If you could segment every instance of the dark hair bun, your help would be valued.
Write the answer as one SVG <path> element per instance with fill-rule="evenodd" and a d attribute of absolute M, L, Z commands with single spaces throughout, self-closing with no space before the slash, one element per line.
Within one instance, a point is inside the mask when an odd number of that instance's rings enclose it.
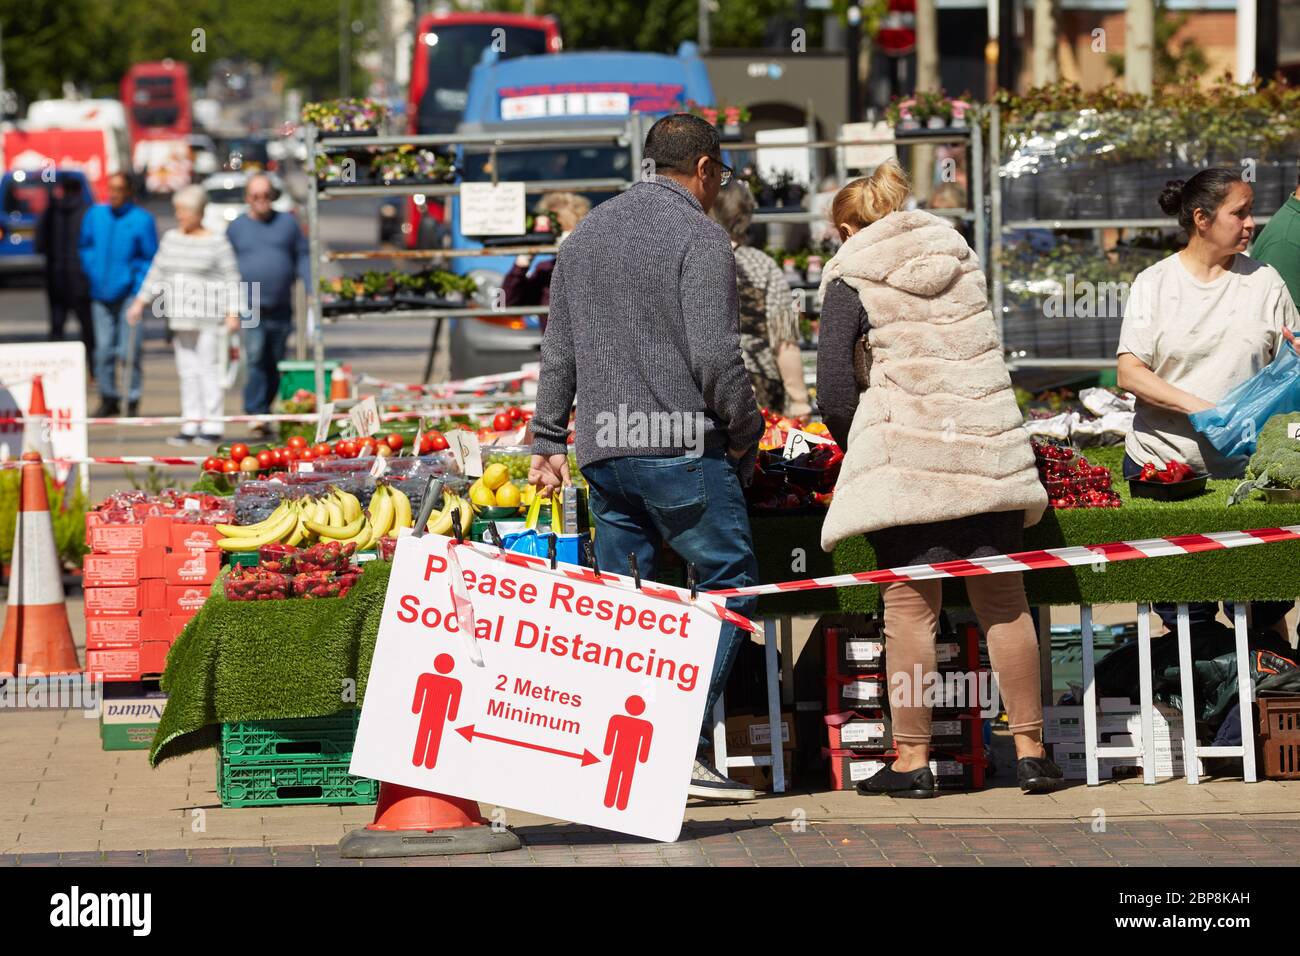
<path fill-rule="evenodd" d="M 1185 180 L 1172 180 L 1166 182 L 1166 186 L 1160 195 L 1158 202 L 1159 206 L 1168 216 L 1179 216 L 1182 208 Z"/>

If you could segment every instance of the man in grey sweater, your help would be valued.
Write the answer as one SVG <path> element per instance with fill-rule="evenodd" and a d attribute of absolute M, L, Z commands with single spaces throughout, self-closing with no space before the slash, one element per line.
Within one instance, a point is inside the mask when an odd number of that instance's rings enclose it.
<path fill-rule="evenodd" d="M 659 120 L 648 133 L 644 153 L 656 173 L 593 209 L 560 249 L 552 278 L 549 323 L 543 339 L 530 482 L 551 490 L 569 479 L 566 443 L 570 411 L 577 399 L 576 459 L 589 486 L 598 558 L 603 569 L 623 572 L 632 553 L 643 576 L 653 579 L 660 550 L 665 545 L 696 567 L 701 590 L 756 584 L 757 569 L 740 477 L 750 475 L 763 424 L 740 350 L 734 254 L 725 231 L 706 214 L 731 172 L 721 161 L 717 130 L 697 117 L 679 113 Z M 703 758 L 697 758 L 689 792 L 704 799 L 753 799 L 753 791 L 725 777 Z M 724 624 L 709 688 L 704 727 L 708 727 L 743 634 Z M 729 602 L 741 614 L 752 613 L 753 599 Z"/>

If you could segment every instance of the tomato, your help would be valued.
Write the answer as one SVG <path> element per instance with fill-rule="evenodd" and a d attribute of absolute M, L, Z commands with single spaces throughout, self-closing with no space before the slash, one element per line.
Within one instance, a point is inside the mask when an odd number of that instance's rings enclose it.
<path fill-rule="evenodd" d="M 310 451 L 301 447 L 292 447 L 286 450 L 287 461 L 297 461 L 302 459 L 304 451 Z"/>
<path fill-rule="evenodd" d="M 493 423 L 493 430 L 499 432 L 511 430 L 514 425 L 514 421 L 509 413 L 505 412 L 499 412 L 494 416 Z"/>
<path fill-rule="evenodd" d="M 404 447 L 405 441 L 402 435 L 395 433 L 391 433 L 385 437 L 386 444 L 392 451 L 396 452 Z"/>
<path fill-rule="evenodd" d="M 513 406 L 509 408 L 508 413 L 512 420 L 517 423 L 523 421 L 523 411 L 517 406 Z"/>
<path fill-rule="evenodd" d="M 306 439 L 300 435 L 296 435 L 289 438 L 286 445 L 291 449 L 302 449 L 307 447 L 308 443 Z"/>
<path fill-rule="evenodd" d="M 532 411 L 521 411 L 521 419 L 523 423 L 531 422 L 534 414 Z"/>
<path fill-rule="evenodd" d="M 247 473 L 256 473 L 259 469 L 259 464 L 258 459 L 254 456 L 249 455 L 244 457 L 239 463 L 239 471 Z"/>
<path fill-rule="evenodd" d="M 221 459 L 214 456 L 209 456 L 204 461 L 202 466 L 203 472 L 222 472 L 222 463 Z"/>
<path fill-rule="evenodd" d="M 313 449 L 316 457 L 323 457 L 331 454 L 332 448 L 327 442 L 322 442 L 315 445 Z"/>
<path fill-rule="evenodd" d="M 346 457 L 347 455 L 346 449 L 348 444 L 346 440 L 340 439 L 335 442 L 332 447 L 333 453 L 337 455 Z"/>
<path fill-rule="evenodd" d="M 358 443 L 358 457 L 373 457 L 377 448 L 377 443 L 373 437 L 367 436 L 360 439 Z"/>
<path fill-rule="evenodd" d="M 237 463 L 241 463 L 250 453 L 247 445 L 242 443 L 236 443 L 231 446 L 230 453 L 230 458 Z"/>
<path fill-rule="evenodd" d="M 348 439 L 343 442 L 344 449 L 342 453 L 345 457 L 352 458 L 357 457 L 359 444 L 353 439 Z"/>
<path fill-rule="evenodd" d="M 280 448 L 274 448 L 269 451 L 271 457 L 273 466 L 283 466 L 286 462 L 284 450 Z"/>
<path fill-rule="evenodd" d="M 317 456 L 314 450 L 310 448 L 304 448 L 299 451 L 299 461 L 313 461 Z"/>
<path fill-rule="evenodd" d="M 260 468 L 265 469 L 270 469 L 275 462 L 273 453 L 267 449 L 258 453 L 256 457 Z"/>
<path fill-rule="evenodd" d="M 436 452 L 445 450 L 449 447 L 445 435 L 440 431 L 435 430 L 424 436 L 430 443 L 430 451 Z"/>
<path fill-rule="evenodd" d="M 230 459 L 223 459 L 221 469 L 225 473 L 232 473 L 240 471 L 240 464 Z"/>

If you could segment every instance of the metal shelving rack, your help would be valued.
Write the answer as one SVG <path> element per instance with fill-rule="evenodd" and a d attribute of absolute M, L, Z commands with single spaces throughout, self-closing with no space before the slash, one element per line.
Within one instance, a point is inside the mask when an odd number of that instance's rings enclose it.
<path fill-rule="evenodd" d="M 333 151 L 362 148 L 396 148 L 404 145 L 434 147 L 476 147 L 493 153 L 523 147 L 546 147 L 567 143 L 612 143 L 629 150 L 631 157 L 630 171 L 639 169 L 644 133 L 642 116 L 634 113 L 626 122 L 566 131 L 519 133 L 467 133 L 456 135 L 359 136 L 319 136 L 315 126 L 306 127 L 308 187 L 306 209 L 311 270 L 307 293 L 310 322 L 307 337 L 312 341 L 317 401 L 324 401 L 324 326 L 342 321 L 372 319 L 380 314 L 387 318 L 436 320 L 477 316 L 487 312 L 499 316 L 544 314 L 546 307 L 491 308 L 469 304 L 459 308 L 397 309 L 333 314 L 327 318 L 322 314 L 320 298 L 320 265 L 326 261 L 383 260 L 410 261 L 509 255 L 525 251 L 535 254 L 554 253 L 556 245 L 467 249 L 379 250 L 343 253 L 325 253 L 320 228 L 320 202 L 344 198 L 421 195 L 440 198 L 459 194 L 459 185 L 371 184 L 321 187 L 315 173 L 317 156 Z M 542 180 L 524 182 L 525 193 L 534 194 L 557 190 L 582 191 L 622 191 L 633 181 L 617 177 L 592 179 Z"/>

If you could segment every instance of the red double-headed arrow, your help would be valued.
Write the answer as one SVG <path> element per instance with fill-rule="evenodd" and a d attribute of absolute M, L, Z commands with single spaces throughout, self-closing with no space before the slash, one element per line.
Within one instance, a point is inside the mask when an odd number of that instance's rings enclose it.
<path fill-rule="evenodd" d="M 585 748 L 581 753 L 575 753 L 553 748 L 476 731 L 473 725 L 457 728 L 457 732 L 472 743 L 475 737 L 578 760 L 585 766 L 599 763 L 600 759 Z"/>

